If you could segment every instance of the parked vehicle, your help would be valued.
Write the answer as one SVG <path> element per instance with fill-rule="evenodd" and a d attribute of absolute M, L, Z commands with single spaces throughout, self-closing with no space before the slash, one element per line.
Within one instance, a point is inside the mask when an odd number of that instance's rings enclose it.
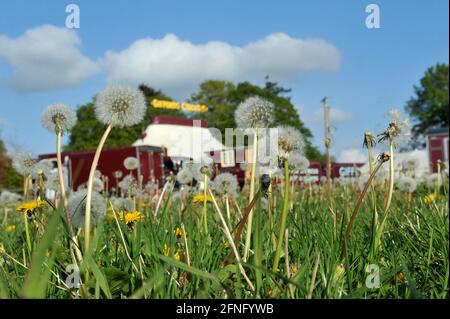
<path fill-rule="evenodd" d="M 448 163 L 449 159 L 449 127 L 443 127 L 441 128 L 436 128 L 428 130 L 426 142 L 429 156 L 430 167 L 433 173 L 437 172 L 437 161 L 440 160 Z"/>

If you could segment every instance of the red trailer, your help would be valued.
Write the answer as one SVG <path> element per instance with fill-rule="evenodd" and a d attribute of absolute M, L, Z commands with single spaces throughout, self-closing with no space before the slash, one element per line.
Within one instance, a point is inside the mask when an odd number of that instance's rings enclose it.
<path fill-rule="evenodd" d="M 331 177 L 334 178 L 344 177 L 345 178 L 354 178 L 358 176 L 358 168 L 364 165 L 363 163 L 332 163 L 331 166 Z M 324 173 L 326 176 L 326 165 L 324 165 Z"/>
<path fill-rule="evenodd" d="M 230 150 L 221 150 L 210 152 L 209 155 L 213 159 L 216 166 L 216 173 L 228 172 L 236 175 L 241 186 L 243 185 L 246 177 L 245 172 L 240 167 L 239 163 L 246 161 L 251 161 L 251 149 L 242 147 L 238 147 Z M 332 163 L 331 170 L 331 178 L 337 178 L 342 177 L 353 178 L 358 175 L 358 168 L 364 165 L 364 163 Z M 322 164 L 318 161 L 310 161 L 310 165 L 308 169 L 299 174 L 301 181 L 308 182 L 318 183 L 321 177 L 326 175 L 326 165 Z"/>
<path fill-rule="evenodd" d="M 248 152 L 248 148 L 240 147 L 236 147 L 238 148 L 223 150 L 217 150 L 208 153 L 214 162 L 215 170 L 215 174 L 227 172 L 237 176 L 240 186 L 244 186 L 246 175 L 245 171 L 241 169 L 240 164 L 241 163 L 249 160 L 250 155 Z"/>
<path fill-rule="evenodd" d="M 115 178 L 112 174 L 116 171 L 122 171 L 124 177 L 131 173 L 124 168 L 123 161 L 128 157 L 134 157 L 138 159 L 139 164 L 138 169 L 131 172 L 135 178 L 142 176 L 142 184 L 144 185 L 149 181 L 154 178 L 156 183 L 160 185 L 163 183 L 164 175 L 163 160 L 164 154 L 162 149 L 158 147 L 146 146 L 131 146 L 129 147 L 107 148 L 102 151 L 97 168 L 103 175 L 108 177 L 109 188 L 117 187 Z M 81 185 L 87 183 L 90 168 L 95 154 L 95 150 L 85 151 L 67 152 L 62 154 L 62 158 L 64 163 L 68 169 L 69 175 L 69 185 L 74 191 Z M 46 159 L 52 159 L 56 162 L 56 154 L 47 154 L 39 156 L 39 160 Z M 140 182 L 140 179 L 136 179 Z"/>
<path fill-rule="evenodd" d="M 449 162 L 449 127 L 443 127 L 441 128 L 436 128 L 428 130 L 426 142 L 429 156 L 429 161 L 431 168 L 432 172 L 437 172 L 437 161 L 440 160 L 444 162 Z"/>

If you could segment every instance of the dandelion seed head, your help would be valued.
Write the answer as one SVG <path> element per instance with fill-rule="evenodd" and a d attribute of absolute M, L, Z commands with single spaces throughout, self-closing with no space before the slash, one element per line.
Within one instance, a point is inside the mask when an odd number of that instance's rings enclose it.
<path fill-rule="evenodd" d="M 55 191 L 59 191 L 60 187 L 59 177 L 57 173 L 53 173 L 48 176 L 44 186 L 45 186 L 46 189 Z M 63 176 L 65 188 L 66 190 L 68 187 L 68 176 L 65 172 L 68 170 L 64 167 L 63 168 Z"/>
<path fill-rule="evenodd" d="M 401 191 L 411 193 L 415 191 L 417 187 L 417 183 L 413 178 L 406 176 L 401 176 L 398 180 L 398 186 Z"/>
<path fill-rule="evenodd" d="M 116 212 L 121 211 L 133 211 L 134 209 L 134 204 L 132 200 L 128 198 L 115 197 L 111 197 L 111 203 L 115 209 Z"/>
<path fill-rule="evenodd" d="M 0 195 L 0 204 L 5 206 L 10 205 L 16 204 L 17 203 L 21 200 L 21 196 L 19 195 L 6 190 L 4 191 L 2 191 Z"/>
<path fill-rule="evenodd" d="M 299 171 L 303 171 L 310 167 L 310 163 L 309 161 L 302 153 L 298 152 L 294 152 L 289 155 L 288 160 L 289 166 L 293 169 Z"/>
<path fill-rule="evenodd" d="M 391 138 L 396 146 L 404 146 L 410 141 L 411 137 L 411 129 L 412 127 L 410 119 L 406 116 L 398 109 L 392 109 L 388 111 L 389 121 L 390 121 L 387 129 L 383 133 L 379 134 L 380 137 L 379 142 L 388 142 Z"/>
<path fill-rule="evenodd" d="M 31 153 L 27 152 L 20 152 L 15 155 L 12 162 L 13 168 L 20 174 L 24 176 L 27 176 L 32 174 L 35 167 L 37 163 L 37 161 Z"/>
<path fill-rule="evenodd" d="M 279 158 L 286 160 L 289 158 L 290 154 L 296 152 L 303 153 L 305 146 L 305 142 L 302 134 L 298 130 L 293 127 L 280 127 L 278 130 L 278 143 L 274 146 L 278 149 L 271 152 L 278 153 Z"/>
<path fill-rule="evenodd" d="M 139 167 L 139 161 L 134 157 L 128 157 L 124 160 L 123 164 L 126 169 L 130 171 L 135 170 Z"/>
<path fill-rule="evenodd" d="M 37 178 L 40 174 L 42 174 L 47 177 L 51 175 L 54 168 L 53 163 L 51 160 L 45 159 L 36 163 L 36 165 L 34 165 L 32 171 L 31 170 L 31 175 L 33 178 Z"/>
<path fill-rule="evenodd" d="M 68 205 L 69 211 L 74 227 L 80 228 L 84 228 L 85 223 L 86 203 L 87 190 L 83 190 L 73 193 L 69 198 Z M 102 196 L 96 192 L 92 192 L 91 217 L 91 225 L 94 226 L 100 221 L 104 219 L 106 215 L 106 205 L 104 200 Z"/>
<path fill-rule="evenodd" d="M 122 178 L 123 174 L 123 172 L 121 171 L 114 171 L 113 173 L 113 177 L 118 179 Z"/>
<path fill-rule="evenodd" d="M 279 167 L 278 159 L 277 158 L 273 158 L 268 161 L 263 163 L 259 163 L 257 167 L 257 175 L 260 176 L 264 175 L 268 175 L 272 177 L 280 175 L 282 175 L 282 173 Z"/>
<path fill-rule="evenodd" d="M 63 133 L 71 130 L 75 125 L 77 120 L 77 116 L 75 111 L 68 106 L 64 104 L 59 103 L 47 106 L 42 113 L 41 120 L 43 127 L 50 131 L 52 133 L 58 133 L 59 129 Z"/>
<path fill-rule="evenodd" d="M 414 170 L 418 168 L 420 164 L 420 161 L 415 157 L 411 157 L 404 159 L 402 162 L 402 167 L 405 169 Z"/>
<path fill-rule="evenodd" d="M 204 180 L 204 176 L 205 174 L 208 178 L 211 176 L 213 172 L 213 168 L 211 163 L 207 163 L 201 162 L 203 163 L 189 163 L 186 168 L 191 171 L 192 174 L 195 180 L 201 182 Z"/>
<path fill-rule="evenodd" d="M 193 175 L 191 171 L 190 170 L 185 168 L 186 169 L 182 169 L 178 172 L 176 177 L 178 182 L 183 185 L 191 183 L 193 179 Z"/>
<path fill-rule="evenodd" d="M 137 182 L 135 178 L 131 175 L 126 175 L 118 185 L 120 189 L 124 192 L 131 192 L 133 188 L 134 188 L 137 186 Z"/>
<path fill-rule="evenodd" d="M 432 188 L 434 188 L 436 184 L 438 178 L 438 174 L 436 173 L 432 173 L 434 174 L 428 175 L 425 179 L 425 180 L 427 187 Z"/>
<path fill-rule="evenodd" d="M 233 196 L 237 194 L 238 186 L 238 181 L 236 176 L 230 173 L 226 172 L 217 175 L 214 180 L 215 188 L 215 190 L 218 194 L 223 195 L 228 194 L 226 195 L 231 195 Z"/>
<path fill-rule="evenodd" d="M 258 96 L 254 96 L 246 99 L 246 100 L 239 104 L 235 112 L 235 121 L 238 127 L 243 128 L 261 128 L 268 127 L 272 123 L 274 104 Z"/>
<path fill-rule="evenodd" d="M 95 177 L 93 180 L 93 189 L 95 192 L 99 192 L 99 193 L 103 191 L 104 189 L 104 185 L 103 181 L 99 178 Z"/>
<path fill-rule="evenodd" d="M 103 90 L 97 95 L 95 103 L 95 110 L 97 118 L 100 122 L 117 127 L 126 127 L 135 125 L 142 121 L 144 117 L 146 108 L 145 98 L 141 91 L 127 86 L 112 86 Z"/>

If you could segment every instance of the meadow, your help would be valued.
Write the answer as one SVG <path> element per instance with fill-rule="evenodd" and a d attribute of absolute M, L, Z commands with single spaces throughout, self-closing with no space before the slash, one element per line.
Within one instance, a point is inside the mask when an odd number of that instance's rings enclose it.
<path fill-rule="evenodd" d="M 103 144 L 111 130 L 140 121 L 145 102 L 128 89 L 118 88 L 101 93 L 97 98 L 97 115 L 108 126 L 98 148 L 86 187 L 75 191 L 70 190 L 64 177 L 60 154 L 61 136 L 74 122 L 65 106 L 50 106 L 43 114 L 43 125 L 56 135 L 58 158 L 57 173 L 45 162 L 38 162 L 24 153 L 14 159 L 15 167 L 24 177 L 23 194 L 3 191 L 0 200 L 0 298 L 290 298 L 295 299 L 348 298 L 421 298 L 448 299 L 449 272 L 448 171 L 444 163 L 438 163 L 438 172 L 422 179 L 414 175 L 414 160 L 394 165 L 395 145 L 404 129 L 395 111 L 386 131 L 379 135 L 379 142 L 388 142 L 389 151 L 373 157 L 370 134 L 366 134 L 365 141 L 371 161 L 370 171 L 350 178 L 324 179 L 313 183 L 305 175 L 300 181 L 297 175 L 310 165 L 302 153 L 301 134 L 290 128 L 280 128 L 275 155 L 266 162 L 258 161 L 258 152 L 253 152 L 254 161 L 241 166 L 250 172 L 246 184 L 241 189 L 235 176 L 226 173 L 218 174 L 207 163 L 194 163 L 187 165 L 160 185 L 151 182 L 141 186 L 131 174 L 136 168 L 136 159 L 130 158 L 124 162 L 125 174 L 121 175 L 120 189 L 106 190 L 103 175 L 95 169 Z M 272 107 L 268 102 L 253 98 L 241 103 L 236 113 L 237 123 L 255 129 L 255 146 L 263 145 L 268 141 L 258 135 L 258 126 L 264 128 Z"/>

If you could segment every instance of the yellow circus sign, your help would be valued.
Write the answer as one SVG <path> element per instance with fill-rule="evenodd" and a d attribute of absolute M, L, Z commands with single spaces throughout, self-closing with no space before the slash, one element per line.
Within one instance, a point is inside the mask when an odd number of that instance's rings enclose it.
<path fill-rule="evenodd" d="M 151 104 L 154 108 L 171 109 L 181 110 L 193 112 L 204 112 L 208 111 L 208 107 L 206 105 L 185 103 L 181 103 L 172 101 L 153 99 Z"/>

